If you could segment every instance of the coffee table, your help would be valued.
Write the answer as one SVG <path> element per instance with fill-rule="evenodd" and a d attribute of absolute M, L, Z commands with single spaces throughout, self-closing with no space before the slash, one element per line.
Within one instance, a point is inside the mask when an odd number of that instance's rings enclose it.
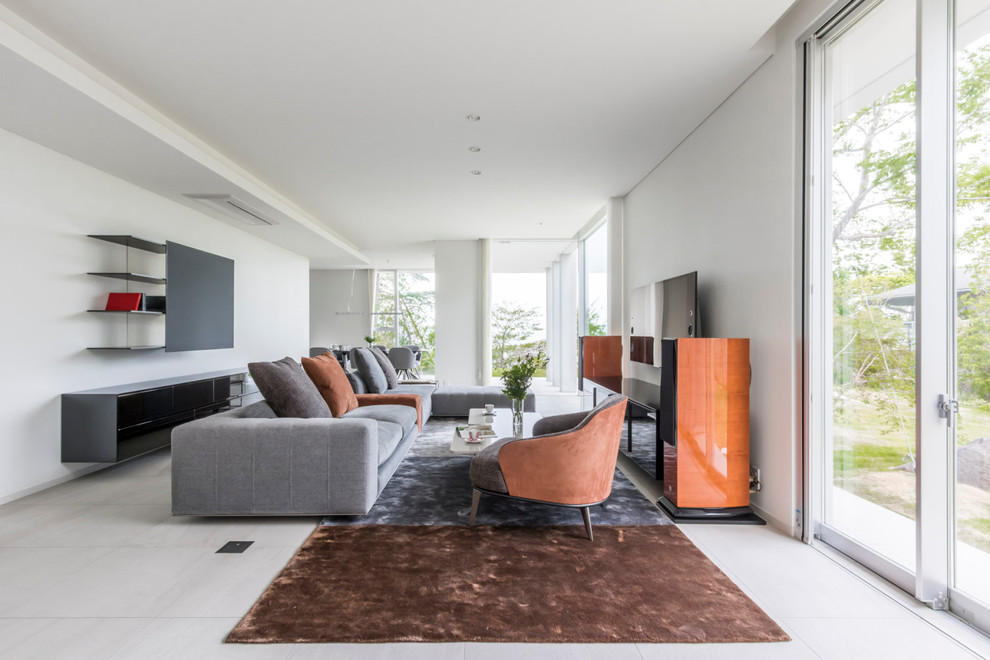
<path fill-rule="evenodd" d="M 455 429 L 452 435 L 450 451 L 455 454 L 462 454 L 471 455 L 476 454 L 486 447 L 501 438 L 513 437 L 512 428 L 512 413 L 509 408 L 494 409 L 494 418 L 491 424 L 496 435 L 491 438 L 478 443 L 469 443 L 459 435 Z M 534 423 L 542 417 L 540 414 L 532 412 L 523 412 L 523 433 L 521 437 L 531 436 Z M 483 424 L 485 412 L 483 408 L 474 408 L 469 410 L 468 424 Z"/>

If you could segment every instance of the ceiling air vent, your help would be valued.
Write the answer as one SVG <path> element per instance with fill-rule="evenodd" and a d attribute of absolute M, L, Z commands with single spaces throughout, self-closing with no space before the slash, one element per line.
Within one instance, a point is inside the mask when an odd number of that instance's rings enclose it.
<path fill-rule="evenodd" d="M 250 225 L 277 225 L 278 223 L 270 217 L 266 213 L 239 199 L 227 194 L 185 194 L 186 197 L 201 203 Z"/>

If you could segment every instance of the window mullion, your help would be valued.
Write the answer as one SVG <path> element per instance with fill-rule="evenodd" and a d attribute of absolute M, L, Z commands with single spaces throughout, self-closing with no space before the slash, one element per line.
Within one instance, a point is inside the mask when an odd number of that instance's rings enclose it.
<path fill-rule="evenodd" d="M 917 307 L 916 438 L 918 451 L 917 486 L 917 547 L 916 598 L 929 603 L 948 593 L 950 508 L 950 490 L 945 486 L 952 467 L 949 458 L 949 433 L 944 419 L 940 418 L 937 406 L 938 395 L 952 391 L 947 347 L 951 345 L 952 301 L 946 281 L 950 270 L 952 245 L 951 222 L 953 202 L 952 159 L 953 113 L 952 0 L 918 0 L 918 39 L 917 76 L 918 82 L 917 211 Z"/>

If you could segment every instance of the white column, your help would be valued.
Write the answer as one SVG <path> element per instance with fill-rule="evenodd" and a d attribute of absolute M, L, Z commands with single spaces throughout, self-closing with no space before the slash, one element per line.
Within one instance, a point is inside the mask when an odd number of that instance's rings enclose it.
<path fill-rule="evenodd" d="M 587 312 L 588 304 L 585 241 L 582 240 L 577 242 L 577 309 L 578 315 L 577 330 L 579 336 L 587 334 L 588 328 L 588 317 Z"/>
<path fill-rule="evenodd" d="M 547 358 L 549 358 L 547 365 L 547 383 L 552 385 L 557 382 L 553 376 L 553 350 L 554 322 L 554 316 L 553 307 L 557 298 L 553 286 L 553 266 L 547 266 L 546 270 L 547 306 L 546 331 L 547 335 Z"/>
<path fill-rule="evenodd" d="M 571 252 L 561 255 L 560 266 L 560 281 L 559 294 L 560 298 L 559 341 L 559 370 L 560 376 L 559 387 L 562 392 L 577 392 L 577 348 L 578 326 L 578 258 L 576 249 Z"/>
<path fill-rule="evenodd" d="M 560 262 L 556 259 L 549 269 L 549 284 L 550 298 L 548 302 L 548 353 L 549 357 L 548 376 L 552 384 L 559 386 L 561 381 L 560 364 L 560 332 L 559 328 L 560 310 Z"/>
<path fill-rule="evenodd" d="M 479 366 L 481 362 L 479 347 L 482 289 L 479 260 L 479 244 L 477 240 L 435 241 L 435 277 L 436 305 L 435 309 L 436 353 L 436 376 L 439 383 L 461 386 L 482 384 L 479 378 Z"/>
<path fill-rule="evenodd" d="M 491 250 L 491 240 L 486 238 L 479 240 L 480 257 L 479 262 L 480 269 L 479 276 L 481 283 L 479 328 L 480 332 L 479 345 L 479 382 L 485 385 L 492 384 L 492 353 L 491 330 L 492 293 Z"/>
<path fill-rule="evenodd" d="M 608 275 L 607 327 L 606 332 L 611 335 L 622 334 L 624 325 L 624 304 L 625 292 L 623 211 L 624 205 L 624 197 L 613 197 L 606 202 L 606 211 L 608 242 L 607 271 Z"/>

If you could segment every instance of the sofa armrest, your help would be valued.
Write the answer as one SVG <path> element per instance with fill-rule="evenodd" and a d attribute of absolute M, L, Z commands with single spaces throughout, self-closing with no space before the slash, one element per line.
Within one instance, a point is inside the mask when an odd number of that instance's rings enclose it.
<path fill-rule="evenodd" d="M 365 514 L 378 497 L 378 425 L 372 420 L 278 418 L 274 419 L 245 419 L 222 414 L 178 426 L 172 432 L 172 503 L 174 515 L 253 515 L 276 514 L 316 515 L 329 514 Z"/>
<path fill-rule="evenodd" d="M 384 393 L 380 394 L 360 394 L 356 395 L 359 407 L 378 405 L 404 405 L 412 407 L 416 410 L 417 418 L 417 427 L 420 432 L 422 429 L 422 402 L 421 398 L 418 394 L 404 393 Z"/>

